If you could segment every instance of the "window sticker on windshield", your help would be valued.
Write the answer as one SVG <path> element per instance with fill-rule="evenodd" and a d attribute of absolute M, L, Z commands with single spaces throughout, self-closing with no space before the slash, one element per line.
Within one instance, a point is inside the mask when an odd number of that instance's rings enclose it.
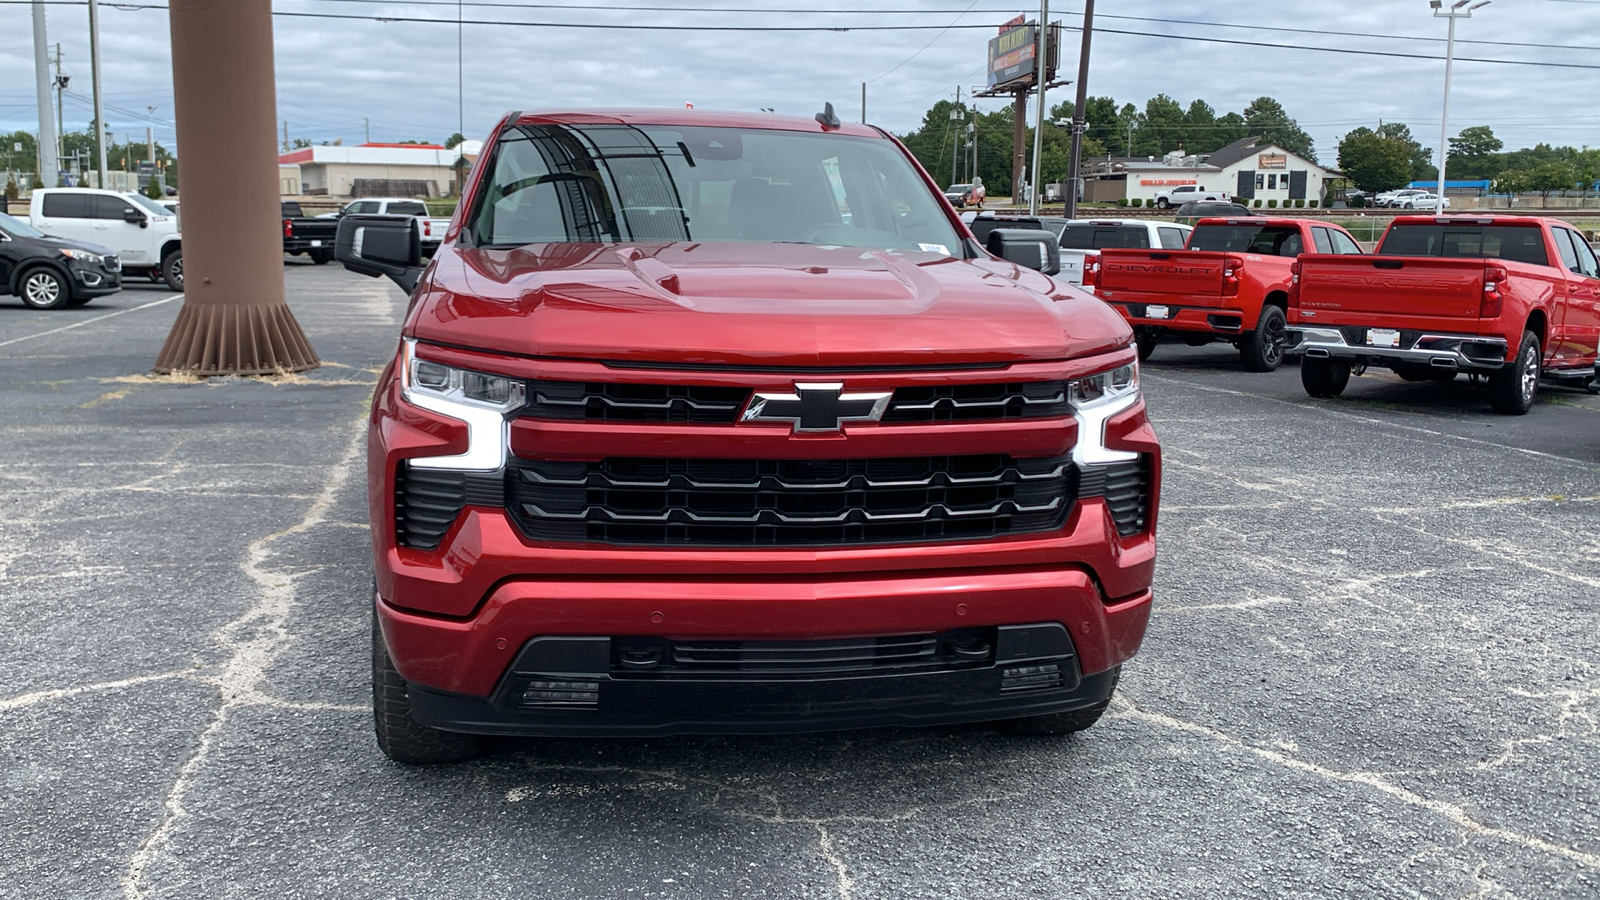
<path fill-rule="evenodd" d="M 939 253 L 946 256 L 950 255 L 948 248 L 944 244 L 928 243 L 919 243 L 919 247 L 922 251 Z"/>

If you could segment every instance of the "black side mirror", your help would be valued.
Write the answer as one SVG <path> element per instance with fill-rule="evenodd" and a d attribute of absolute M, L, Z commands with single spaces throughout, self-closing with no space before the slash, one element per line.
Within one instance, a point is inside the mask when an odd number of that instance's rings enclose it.
<path fill-rule="evenodd" d="M 987 249 L 992 255 L 1016 264 L 1037 270 L 1046 275 L 1057 275 L 1060 271 L 1060 246 L 1052 232 L 1046 230 L 1005 228 L 992 230 L 987 238 Z"/>
<path fill-rule="evenodd" d="M 123 220 L 130 224 L 136 224 L 143 228 L 148 228 L 148 219 L 140 211 L 130 208 L 125 208 L 123 212 Z"/>
<path fill-rule="evenodd" d="M 414 291 L 422 272 L 420 233 L 416 218 L 409 216 L 351 214 L 340 217 L 335 244 L 335 258 L 349 270 L 372 277 L 387 276 L 396 282 L 409 294 Z"/>

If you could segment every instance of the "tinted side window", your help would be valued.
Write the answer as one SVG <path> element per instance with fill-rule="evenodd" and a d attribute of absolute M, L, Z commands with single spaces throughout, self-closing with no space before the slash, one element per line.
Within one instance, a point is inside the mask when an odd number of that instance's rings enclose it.
<path fill-rule="evenodd" d="M 48 218 L 91 218 L 88 195 L 78 194 L 64 194 L 55 193 L 44 196 L 42 211 L 43 215 Z"/>
<path fill-rule="evenodd" d="M 1566 270 L 1573 272 L 1579 272 L 1577 253 L 1571 242 L 1570 232 L 1565 229 L 1556 228 L 1551 230 L 1555 236 L 1557 249 L 1563 266 Z"/>
<path fill-rule="evenodd" d="M 1600 264 L 1593 250 L 1580 234 L 1573 232 L 1568 232 L 1574 243 L 1574 247 L 1577 253 L 1580 274 L 1590 277 L 1600 277 Z"/>
<path fill-rule="evenodd" d="M 1158 237 L 1162 249 L 1183 249 L 1185 244 L 1185 235 L 1183 230 L 1175 227 L 1159 227 L 1158 232 Z"/>
<path fill-rule="evenodd" d="M 397 215 L 404 215 L 427 216 L 427 211 L 426 206 L 420 202 L 395 202 L 388 205 L 387 213 Z"/>
<path fill-rule="evenodd" d="M 1328 229 L 1321 227 L 1313 227 L 1312 231 L 1315 248 L 1317 253 L 1334 253 L 1333 243 Z"/>
<path fill-rule="evenodd" d="M 89 197 L 91 202 L 90 209 L 92 218 L 107 220 L 123 220 L 125 211 L 134 209 L 132 204 L 120 198 L 101 195 L 93 195 Z"/>
<path fill-rule="evenodd" d="M 1329 230 L 1336 248 L 1336 252 L 1342 254 L 1360 254 L 1364 252 L 1361 248 L 1354 240 L 1344 233 L 1336 230 Z"/>

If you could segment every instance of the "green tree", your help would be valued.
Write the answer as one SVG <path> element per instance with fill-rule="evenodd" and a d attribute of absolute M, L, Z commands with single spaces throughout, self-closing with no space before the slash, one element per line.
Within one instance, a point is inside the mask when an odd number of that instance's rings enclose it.
<path fill-rule="evenodd" d="M 1471 126 L 1461 130 L 1457 136 L 1449 139 L 1450 154 L 1452 158 L 1461 157 L 1481 157 L 1502 151 L 1504 144 L 1495 134 L 1490 126 Z"/>
<path fill-rule="evenodd" d="M 18 198 L 20 194 L 20 190 L 14 173 L 8 175 L 4 188 L 4 197 L 9 200 Z"/>
<path fill-rule="evenodd" d="M 1375 131 L 1382 136 L 1401 143 L 1407 148 L 1410 160 L 1410 180 L 1419 181 L 1437 178 L 1437 168 L 1432 161 L 1433 149 L 1423 146 L 1414 137 L 1406 124 L 1397 122 L 1385 122 Z"/>
<path fill-rule="evenodd" d="M 1184 108 L 1174 99 L 1164 93 L 1148 99 L 1139 121 L 1139 131 L 1135 142 L 1136 150 L 1134 154 L 1160 157 L 1171 151 L 1180 149 L 1186 135 Z"/>
<path fill-rule="evenodd" d="M 1216 131 L 1216 114 L 1214 108 L 1201 99 L 1195 98 L 1186 109 L 1183 116 L 1184 128 L 1183 149 L 1190 154 L 1209 153 L 1223 145 L 1215 143 Z"/>
<path fill-rule="evenodd" d="M 445 142 L 444 146 L 448 149 L 452 149 L 464 142 L 465 138 L 459 131 L 451 135 Z"/>
<path fill-rule="evenodd" d="M 1268 96 L 1261 96 L 1251 102 L 1243 112 L 1243 118 L 1250 134 L 1260 136 L 1263 142 L 1276 145 L 1296 155 L 1313 162 L 1317 161 L 1314 143 L 1311 137 L 1289 116 L 1278 101 Z"/>
<path fill-rule="evenodd" d="M 1510 201 L 1517 195 L 1530 189 L 1528 174 L 1520 170 L 1504 170 L 1496 175 L 1491 182 L 1491 191 L 1496 194 L 1506 195 Z"/>
<path fill-rule="evenodd" d="M 1540 166 L 1527 173 L 1529 189 L 1540 192 L 1541 196 L 1541 206 L 1547 206 L 1549 195 L 1552 191 L 1574 189 L 1578 182 L 1578 169 L 1573 163 L 1566 161 L 1554 161 Z"/>
<path fill-rule="evenodd" d="M 1362 190 L 1375 193 L 1400 188 L 1410 181 L 1412 161 L 1410 149 L 1405 142 L 1380 134 L 1369 128 L 1362 127 L 1349 132 L 1341 139 L 1338 149 L 1338 165 L 1347 177 Z"/>
<path fill-rule="evenodd" d="M 291 142 L 291 149 L 302 149 L 311 147 L 312 143 L 309 139 L 301 138 L 294 138 Z"/>
<path fill-rule="evenodd" d="M 147 182 L 145 190 L 145 194 L 148 198 L 159 200 L 164 196 L 160 179 L 152 175 Z"/>

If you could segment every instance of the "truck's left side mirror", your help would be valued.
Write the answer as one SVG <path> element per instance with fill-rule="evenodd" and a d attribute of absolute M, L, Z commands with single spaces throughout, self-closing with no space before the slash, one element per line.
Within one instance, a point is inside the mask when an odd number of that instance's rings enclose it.
<path fill-rule="evenodd" d="M 993 255 L 1016 264 L 1037 270 L 1046 275 L 1057 275 L 1060 271 L 1060 247 L 1053 233 L 1047 230 L 1031 229 L 996 229 L 987 236 L 987 250 Z"/>
<path fill-rule="evenodd" d="M 372 277 L 387 276 L 396 282 L 409 294 L 414 290 L 422 272 L 420 234 L 414 217 L 382 215 L 347 215 L 340 218 L 335 243 L 335 258 L 349 270 Z"/>

